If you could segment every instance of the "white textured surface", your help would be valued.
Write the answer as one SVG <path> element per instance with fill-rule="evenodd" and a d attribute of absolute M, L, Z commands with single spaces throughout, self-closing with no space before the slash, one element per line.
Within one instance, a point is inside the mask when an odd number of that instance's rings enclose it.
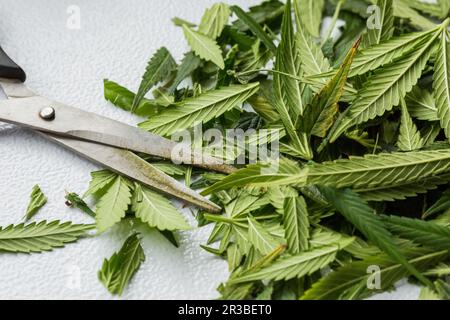
<path fill-rule="evenodd" d="M 187 49 L 182 33 L 169 20 L 175 15 L 191 21 L 198 22 L 205 8 L 215 2 L 214 0 L 127 0 L 39 0 L 1 0 L 0 5 L 0 44 L 27 72 L 29 87 L 42 95 L 134 125 L 138 119 L 106 103 L 103 98 L 103 78 L 114 80 L 134 90 L 138 86 L 140 77 L 150 56 L 161 46 L 166 46 L 178 60 Z M 18 223 L 24 215 L 32 185 L 38 183 L 49 198 L 49 203 L 36 215 L 36 220 L 50 219 L 70 220 L 76 222 L 90 222 L 89 218 L 78 212 L 66 208 L 64 204 L 64 190 L 83 192 L 87 186 L 90 171 L 99 169 L 89 162 L 27 131 L 0 124 L 0 225 Z M 112 298 L 97 280 L 97 272 L 104 258 L 109 256 L 120 247 L 127 234 L 126 228 L 122 227 L 96 238 L 86 239 L 53 252 L 31 255 L 0 254 L 0 299 L 108 299 Z M 124 299 L 209 299 L 217 297 L 216 286 L 228 276 L 226 264 L 203 251 L 199 246 L 208 236 L 208 228 L 182 233 L 182 246 L 177 250 L 157 233 L 146 233 L 143 242 L 147 260 L 123 295 Z M 70 30 L 66 26 L 68 16 L 67 8 L 71 5 L 78 5 L 81 11 L 81 30 Z M 417 295 L 417 291 L 406 286 L 397 297 L 409 298 Z M 260 0 L 232 0 L 245 7 Z M 393 295 L 383 295 L 389 299 Z"/>

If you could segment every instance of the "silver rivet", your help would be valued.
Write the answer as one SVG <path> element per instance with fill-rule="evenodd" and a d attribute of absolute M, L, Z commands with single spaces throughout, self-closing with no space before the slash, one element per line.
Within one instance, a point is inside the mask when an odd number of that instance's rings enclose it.
<path fill-rule="evenodd" d="M 55 117 L 55 109 L 52 107 L 45 107 L 40 110 L 39 115 L 42 119 L 49 121 L 53 120 Z"/>

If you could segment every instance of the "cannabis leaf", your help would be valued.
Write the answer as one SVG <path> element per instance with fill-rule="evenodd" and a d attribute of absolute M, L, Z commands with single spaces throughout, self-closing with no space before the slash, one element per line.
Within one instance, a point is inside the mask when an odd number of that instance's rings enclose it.
<path fill-rule="evenodd" d="M 336 114 L 338 113 L 338 102 L 340 101 L 352 62 L 361 41 L 358 41 L 350 51 L 339 70 L 317 95 L 315 95 L 311 103 L 307 105 L 303 116 L 300 116 L 297 126 L 302 131 L 303 131 L 309 135 L 313 135 L 324 138 L 326 135 L 328 130 L 334 123 Z"/>
<path fill-rule="evenodd" d="M 136 189 L 133 200 L 132 207 L 133 211 L 135 211 L 136 217 L 140 218 L 143 222 L 148 224 L 151 227 L 155 227 L 162 231 L 165 230 L 185 230 L 191 228 L 184 218 L 171 203 L 169 200 L 145 187 L 137 188 Z"/>
<path fill-rule="evenodd" d="M 418 279 L 425 284 L 429 284 L 429 281 L 415 268 L 410 264 L 399 250 L 393 240 L 393 238 L 389 231 L 385 228 L 381 219 L 377 216 L 372 208 L 370 208 L 366 202 L 359 198 L 357 194 L 350 190 L 340 190 L 328 188 L 323 188 L 322 191 L 328 200 L 338 212 L 339 212 L 348 220 L 372 242 L 394 259 L 406 267 L 406 269 Z"/>
<path fill-rule="evenodd" d="M 200 67 L 201 63 L 201 59 L 198 57 L 192 52 L 188 52 L 184 57 L 181 63 L 177 68 L 177 72 L 176 76 L 171 85 L 168 89 L 168 94 L 173 93 L 183 80 L 187 78 L 191 74 L 198 68 Z"/>
<path fill-rule="evenodd" d="M 395 182 L 391 185 L 385 185 L 374 187 L 359 188 L 355 190 L 361 197 L 367 201 L 387 201 L 404 200 L 408 197 L 414 197 L 420 194 L 427 193 L 428 191 L 436 189 L 440 185 L 447 184 L 450 180 L 450 174 L 443 174 L 445 175 L 433 176 L 418 180 L 412 183 L 411 182 L 395 183 Z"/>
<path fill-rule="evenodd" d="M 295 162 L 285 159 L 280 159 L 279 163 L 270 164 L 266 165 L 262 164 L 248 165 L 246 168 L 239 170 L 206 189 L 202 193 L 204 196 L 215 192 L 229 188 L 247 185 L 260 186 L 267 186 L 265 187 L 301 183 L 301 176 L 303 172 L 299 166 Z"/>
<path fill-rule="evenodd" d="M 346 111 L 330 134 L 330 142 L 335 141 L 347 128 L 367 121 L 383 114 L 394 106 L 398 105 L 400 101 L 416 84 L 425 66 L 431 55 L 434 44 L 438 34 L 437 32 L 417 50 L 410 53 L 398 60 L 376 71 L 373 76 L 369 77 L 366 83 L 360 91 L 358 97 L 355 101 Z"/>
<path fill-rule="evenodd" d="M 206 10 L 203 16 L 197 31 L 209 37 L 212 39 L 216 39 L 221 33 L 228 21 L 231 12 L 227 4 L 221 3 L 215 3 L 211 8 Z"/>
<path fill-rule="evenodd" d="M 32 191 L 30 195 L 30 201 L 28 205 L 26 214 L 25 218 L 25 222 L 31 219 L 47 202 L 47 198 L 41 190 L 39 186 L 35 185 L 32 189 Z"/>
<path fill-rule="evenodd" d="M 106 100 L 111 102 L 116 106 L 126 111 L 132 111 L 133 102 L 135 98 L 135 94 L 126 88 L 112 81 L 104 79 L 104 95 Z M 147 99 L 143 98 L 139 104 L 134 111 L 135 114 L 141 116 L 152 116 L 159 113 L 162 108 L 154 101 Z"/>
<path fill-rule="evenodd" d="M 399 153 L 372 155 L 367 155 L 364 157 L 353 157 L 348 160 L 341 160 L 319 164 L 315 164 L 307 167 L 307 184 L 315 184 L 339 188 L 347 187 L 362 188 L 369 188 L 379 186 L 390 186 L 399 184 L 416 182 L 439 174 L 448 172 L 450 164 L 450 151 L 445 150 L 418 151 L 406 153 Z M 300 177 L 305 174 L 299 174 Z"/>
<path fill-rule="evenodd" d="M 96 215 L 94 211 L 92 211 L 85 201 L 84 201 L 75 193 L 67 193 L 65 197 L 67 201 L 66 204 L 67 205 L 71 207 L 75 207 L 79 209 L 87 214 L 92 217 L 95 218 Z"/>
<path fill-rule="evenodd" d="M 249 15 L 243 11 L 240 7 L 236 6 L 231 6 L 231 9 L 233 12 L 240 20 L 243 23 L 253 32 L 270 51 L 274 54 L 276 53 L 276 47 L 273 42 L 272 40 L 256 21 Z"/>
<path fill-rule="evenodd" d="M 437 27 L 429 31 L 412 33 L 406 34 L 383 41 L 377 45 L 373 45 L 372 47 L 361 50 L 354 60 L 350 73 L 351 77 L 364 74 L 369 71 L 374 70 L 391 62 L 414 51 L 437 33 L 440 27 Z"/>
<path fill-rule="evenodd" d="M 449 250 L 450 246 L 450 229 L 432 222 L 428 222 L 416 219 L 404 218 L 406 217 L 389 216 L 391 217 L 382 217 L 388 227 L 393 233 L 397 234 L 403 238 L 408 239 L 420 244 L 439 250 Z"/>
<path fill-rule="evenodd" d="M 223 114 L 223 113 L 244 102 L 250 97 L 258 91 L 259 83 L 252 83 L 247 85 L 233 85 L 219 89 L 207 92 L 195 98 L 189 98 L 185 100 L 182 107 L 178 106 L 169 107 L 159 115 L 153 117 L 139 125 L 141 128 L 163 136 L 170 135 L 178 131 L 192 127 L 197 121 L 201 121 L 205 123 Z"/>
<path fill-rule="evenodd" d="M 225 67 L 224 61 L 220 47 L 217 45 L 216 41 L 212 40 L 211 38 L 193 30 L 187 26 L 183 24 L 183 29 L 185 37 L 193 51 L 201 58 L 207 61 L 210 61 L 217 65 L 220 69 L 224 69 Z"/>
<path fill-rule="evenodd" d="M 129 205 L 131 202 L 131 195 L 129 183 L 125 178 L 117 175 L 106 192 L 102 196 L 97 204 L 96 217 L 97 228 L 100 233 L 104 232 L 118 222 L 124 217 Z"/>
<path fill-rule="evenodd" d="M 420 120 L 431 121 L 439 121 L 438 111 L 436 105 L 433 95 L 429 91 L 416 86 L 406 97 L 406 103 L 409 111 L 412 116 Z"/>
<path fill-rule="evenodd" d="M 237 283 L 260 280 L 288 280 L 294 278 L 300 278 L 305 275 L 309 275 L 325 267 L 335 260 L 337 252 L 350 244 L 355 239 L 351 238 L 345 238 L 336 243 L 311 249 L 310 251 L 305 251 L 296 255 L 283 257 L 268 266 L 263 268 L 260 270 L 231 280 L 231 283 Z"/>
<path fill-rule="evenodd" d="M 448 210 L 450 207 L 450 190 L 446 190 L 436 202 L 430 207 L 427 210 L 423 215 L 423 219 L 430 217 L 430 216 L 440 212 Z"/>
<path fill-rule="evenodd" d="M 91 172 L 91 180 L 88 189 L 83 196 L 84 198 L 90 196 L 101 197 L 105 193 L 109 186 L 117 176 L 116 174 L 108 170 L 101 170 L 99 171 Z"/>
<path fill-rule="evenodd" d="M 390 258 L 386 255 L 379 255 L 374 257 L 370 257 L 361 261 L 352 262 L 341 267 L 322 278 L 313 285 L 300 299 L 305 300 L 349 299 L 358 299 L 366 297 L 374 292 L 367 288 L 367 282 L 373 273 L 367 273 L 369 266 L 379 266 L 380 270 L 378 274 L 383 280 L 380 283 L 382 291 L 387 290 L 393 286 L 396 282 L 409 275 L 408 270 L 394 259 Z M 416 249 L 411 252 L 404 252 L 408 258 L 408 263 L 412 265 L 419 270 L 423 271 L 449 256 L 447 251 L 435 251 L 427 249 Z"/>
<path fill-rule="evenodd" d="M 138 91 L 133 101 L 131 112 L 134 112 L 138 107 L 144 97 L 150 90 L 153 86 L 167 78 L 170 74 L 176 67 L 176 63 L 168 50 L 164 46 L 157 51 L 148 63 L 146 70 L 144 74 Z"/>
<path fill-rule="evenodd" d="M 121 295 L 123 291 L 139 268 L 141 263 L 145 261 L 145 255 L 142 247 L 140 243 L 139 235 L 135 233 L 129 237 L 127 239 L 120 250 L 116 253 L 113 254 L 109 260 L 104 260 L 102 267 L 98 274 L 99 279 L 108 290 L 111 293 Z"/>
<path fill-rule="evenodd" d="M 363 41 L 363 47 L 369 47 L 380 43 L 388 40 L 393 36 L 394 30 L 394 8 L 392 0 L 380 0 L 376 2 L 379 9 L 379 19 L 380 25 L 376 27 L 369 29 L 366 36 Z"/>
<path fill-rule="evenodd" d="M 288 249 L 291 254 L 297 254 L 308 249 L 309 245 L 309 221 L 307 207 L 306 203 L 303 197 L 287 197 L 284 201 L 284 219 L 283 224 L 285 231 L 285 236 L 288 245 Z"/>
<path fill-rule="evenodd" d="M 278 240 L 271 235 L 265 228 L 252 217 L 247 217 L 248 225 L 248 239 L 252 244 L 261 254 L 266 255 L 270 253 L 276 249 L 280 244 Z"/>
<path fill-rule="evenodd" d="M 304 85 L 290 77 L 283 74 L 291 74 L 297 76 L 301 75 L 301 63 L 295 45 L 292 22 L 290 1 L 288 0 L 283 18 L 282 29 L 282 38 L 279 46 L 277 50 L 275 70 L 274 79 L 274 106 L 280 115 L 281 120 L 285 127 L 287 133 L 292 141 L 292 145 L 290 149 L 301 158 L 308 159 L 312 159 L 312 152 L 306 133 L 296 131 L 296 122 L 299 116 L 303 114 L 304 108 L 303 96 Z"/>
<path fill-rule="evenodd" d="M 38 223 L 34 222 L 30 224 L 11 225 L 4 228 L 0 228 L 0 250 L 2 251 L 26 253 L 50 251 L 54 248 L 64 247 L 66 243 L 74 242 L 87 233 L 85 232 L 92 229 L 96 226 L 92 225 L 73 224 L 70 222 L 61 223 L 58 221 L 53 221 L 51 222 L 43 221 Z"/>
<path fill-rule="evenodd" d="M 319 34 L 322 17 L 322 12 L 324 8 L 325 2 L 324 0 L 295 0 L 296 5 L 302 21 L 305 26 L 310 34 L 314 37 L 319 37 Z"/>
<path fill-rule="evenodd" d="M 400 105 L 401 105 L 402 114 L 400 128 L 400 133 L 398 139 L 397 145 L 401 151 L 413 151 L 422 148 L 424 143 L 419 131 L 418 131 L 417 127 L 413 122 L 408 112 L 404 99 L 401 99 Z"/>
<path fill-rule="evenodd" d="M 296 19 L 297 31 L 295 37 L 297 53 L 297 57 L 301 57 L 301 61 L 304 72 L 306 76 L 310 76 L 328 72 L 330 68 L 330 64 L 328 60 L 324 55 L 320 48 L 306 31 L 305 22 L 302 18 L 302 9 L 298 5 L 300 1 L 296 0 L 295 13 Z"/>
<path fill-rule="evenodd" d="M 443 28 L 436 57 L 434 79 L 433 87 L 434 89 L 434 95 L 439 117 L 441 121 L 441 127 L 444 128 L 447 138 L 450 138 L 450 45 L 447 41 L 447 36 L 446 29 Z"/>

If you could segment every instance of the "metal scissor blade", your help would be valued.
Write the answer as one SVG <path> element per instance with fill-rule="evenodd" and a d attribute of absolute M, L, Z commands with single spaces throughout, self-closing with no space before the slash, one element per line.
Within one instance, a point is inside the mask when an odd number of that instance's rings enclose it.
<path fill-rule="evenodd" d="M 131 152 L 106 145 L 101 145 L 90 142 L 56 136 L 51 134 L 39 132 L 46 138 L 59 144 L 99 164 L 139 182 L 151 188 L 185 201 L 210 212 L 216 213 L 221 211 L 220 207 L 176 180 L 165 174 Z"/>
<path fill-rule="evenodd" d="M 36 96 L 20 99 L 13 99 L 0 102 L 0 120 L 63 136 L 78 138 L 147 154 L 182 163 L 189 164 L 220 172 L 229 173 L 236 171 L 234 167 L 223 164 L 222 160 L 193 152 L 173 153 L 174 148 L 179 147 L 178 143 L 150 133 L 143 130 L 93 113 L 88 112 L 56 102 L 51 101 L 43 97 Z M 55 118 L 49 122 L 39 116 L 41 109 L 51 107 L 55 110 Z M 185 146 L 187 152 L 190 146 Z"/>

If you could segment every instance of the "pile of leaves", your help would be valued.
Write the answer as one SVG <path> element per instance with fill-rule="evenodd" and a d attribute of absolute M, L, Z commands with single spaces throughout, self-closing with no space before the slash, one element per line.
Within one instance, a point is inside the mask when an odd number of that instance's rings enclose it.
<path fill-rule="evenodd" d="M 265 170 L 271 163 L 261 162 L 244 166 L 229 176 L 149 158 L 145 159 L 166 173 L 185 180 L 187 185 L 202 192 L 223 208 L 223 213 L 215 215 L 193 209 L 199 227 L 209 226 L 213 230 L 203 249 L 229 262 L 230 278 L 218 288 L 222 299 L 361 299 L 393 288 L 398 281 L 407 278 L 423 287 L 421 297 L 425 299 L 450 299 L 450 284 L 445 280 L 450 273 L 450 193 L 447 187 L 450 177 L 450 31 L 450 0 L 427 3 L 416 0 L 269 0 L 246 11 L 219 2 L 206 11 L 199 25 L 176 17 L 172 21 L 182 29 L 190 49 L 179 64 L 165 47 L 158 50 L 150 60 L 136 94 L 113 81 L 104 80 L 105 98 L 116 106 L 148 119 L 139 125 L 142 129 L 167 137 L 182 130 L 191 130 L 199 121 L 205 129 L 277 130 L 281 138 L 278 170 Z M 94 198 L 95 210 L 91 210 L 77 194 L 67 194 L 68 204 L 84 211 L 95 219 L 96 225 L 47 223 L 13 226 L 0 230 L 0 249 L 17 252 L 39 252 L 75 240 L 87 230 L 96 227 L 100 234 L 121 221 L 145 223 L 177 246 L 177 231 L 192 228 L 168 199 L 128 179 L 107 171 L 93 172 L 89 189 L 85 195 Z M 138 234 L 133 232 L 121 249 L 103 264 L 98 277 L 110 292 L 120 295 L 145 258 Z M 232 163 L 244 151 L 238 151 L 226 157 Z M 153 98 L 145 98 L 151 91 Z"/>

